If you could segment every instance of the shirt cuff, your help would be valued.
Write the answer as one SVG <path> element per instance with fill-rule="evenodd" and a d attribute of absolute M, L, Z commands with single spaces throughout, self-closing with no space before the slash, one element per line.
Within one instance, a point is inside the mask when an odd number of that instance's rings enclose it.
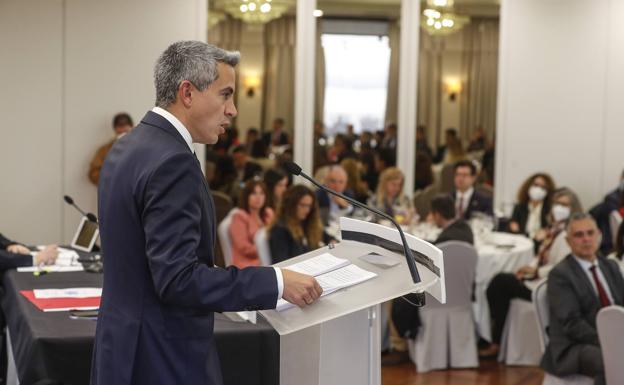
<path fill-rule="evenodd" d="M 278 293 L 277 299 L 278 301 L 282 299 L 284 287 L 283 277 L 281 269 L 277 267 L 274 267 L 274 269 L 276 274 Z"/>

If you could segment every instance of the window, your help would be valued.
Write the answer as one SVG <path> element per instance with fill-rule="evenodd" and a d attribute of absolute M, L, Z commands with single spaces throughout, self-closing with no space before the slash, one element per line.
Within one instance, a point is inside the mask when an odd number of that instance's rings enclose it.
<path fill-rule="evenodd" d="M 340 34 L 324 33 L 322 38 L 326 67 L 325 78 L 324 122 L 328 136 L 346 131 L 346 124 L 353 124 L 355 133 L 383 129 L 385 116 L 390 50 L 387 36 L 378 36 L 355 34 Z"/>

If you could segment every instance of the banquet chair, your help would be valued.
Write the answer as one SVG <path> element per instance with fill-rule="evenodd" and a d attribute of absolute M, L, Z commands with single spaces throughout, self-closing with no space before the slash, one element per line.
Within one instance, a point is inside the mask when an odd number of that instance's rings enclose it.
<path fill-rule="evenodd" d="M 409 341 L 410 356 L 415 364 L 418 372 L 426 372 L 431 370 L 451 368 L 471 368 L 478 367 L 478 357 L 476 339 L 475 324 L 473 316 L 471 296 L 478 256 L 473 246 L 465 242 L 449 241 L 437 245 L 443 251 L 446 288 L 446 304 L 441 304 L 431 296 L 427 295 L 427 305 L 419 310 L 422 324 L 415 341 Z"/>
<path fill-rule="evenodd" d="M 267 228 L 262 226 L 256 233 L 254 237 L 254 242 L 258 251 L 258 255 L 261 261 L 263 266 L 270 266 L 272 263 L 272 259 L 269 246 L 268 239 Z"/>
<path fill-rule="evenodd" d="M 223 253 L 224 263 L 225 267 L 226 267 L 232 264 L 232 244 L 231 239 L 229 234 L 229 230 L 232 219 L 233 213 L 237 210 L 231 210 L 219 224 L 217 230 L 219 242 Z"/>
<path fill-rule="evenodd" d="M 600 310 L 597 315 L 597 329 L 603 358 L 606 381 L 607 385 L 620 384 L 624 384 L 624 366 L 621 365 L 621 358 L 624 351 L 624 308 L 620 306 L 609 306 Z"/>
<path fill-rule="evenodd" d="M 540 339 L 541 343 L 540 346 L 542 354 L 544 353 L 546 345 L 548 344 L 548 339 L 549 313 L 547 293 L 547 280 L 543 280 L 534 290 L 532 294 L 532 298 L 535 308 L 539 325 Z M 593 379 L 589 377 L 581 375 L 573 375 L 561 377 L 545 372 L 542 385 L 593 385 L 594 383 Z"/>

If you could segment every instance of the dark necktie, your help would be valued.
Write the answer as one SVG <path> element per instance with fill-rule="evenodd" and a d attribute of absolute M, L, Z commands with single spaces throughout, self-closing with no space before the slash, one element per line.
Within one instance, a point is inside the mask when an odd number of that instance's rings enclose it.
<path fill-rule="evenodd" d="M 463 218 L 464 214 L 464 195 L 463 193 L 459 193 L 458 206 L 457 213 L 457 217 L 459 218 Z"/>
<path fill-rule="evenodd" d="M 611 304 L 605 289 L 604 288 L 601 282 L 598 277 L 596 270 L 597 265 L 592 265 L 589 270 L 591 271 L 598 293 L 599 299 L 602 307 L 610 306 Z"/>

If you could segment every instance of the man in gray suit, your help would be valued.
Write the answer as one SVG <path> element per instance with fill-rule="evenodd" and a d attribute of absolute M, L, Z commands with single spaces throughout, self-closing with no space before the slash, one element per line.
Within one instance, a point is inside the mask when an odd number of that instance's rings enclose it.
<path fill-rule="evenodd" d="M 541 363 L 542 368 L 548 372 L 558 376 L 580 374 L 593 377 L 596 385 L 605 384 L 603 363 L 596 326 L 596 316 L 600 308 L 611 305 L 622 305 L 624 301 L 624 280 L 616 263 L 596 255 L 600 245 L 600 233 L 593 218 L 586 214 L 581 213 L 570 217 L 567 229 L 567 240 L 572 252 L 549 273 L 547 293 L 549 303 L 550 323 L 548 333 L 550 339 Z"/>

